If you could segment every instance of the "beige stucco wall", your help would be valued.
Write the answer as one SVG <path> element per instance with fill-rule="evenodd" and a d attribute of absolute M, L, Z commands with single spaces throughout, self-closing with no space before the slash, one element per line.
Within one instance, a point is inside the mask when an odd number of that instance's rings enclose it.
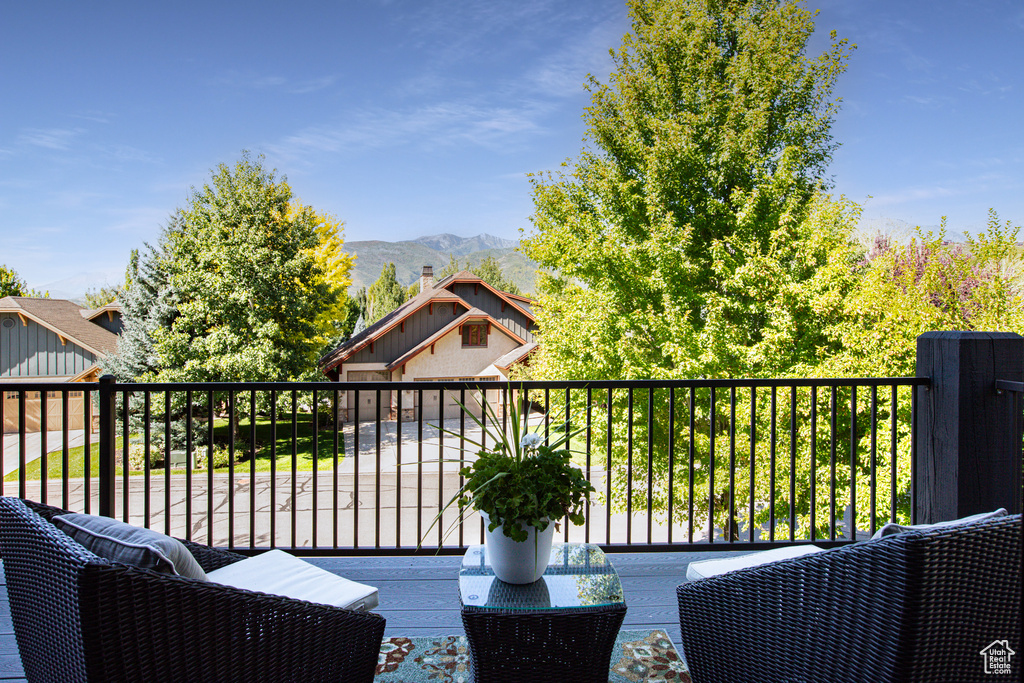
<path fill-rule="evenodd" d="M 436 342 L 433 355 L 428 348 L 405 364 L 405 374 L 398 369 L 392 375 L 393 381 L 407 381 L 437 379 L 453 379 L 486 377 L 501 381 L 505 379 L 493 365 L 493 361 L 520 345 L 518 341 L 511 338 L 493 326 L 486 347 L 463 348 L 461 334 L 455 329 Z M 440 414 L 440 396 L 435 392 L 428 392 L 423 397 L 423 420 L 436 419 Z M 458 417 L 461 410 L 454 400 L 458 396 L 446 394 L 443 412 L 446 418 Z M 403 408 L 415 405 L 416 397 L 414 391 L 404 391 L 402 398 Z M 482 411 L 470 392 L 466 394 L 467 404 L 476 415 Z M 487 400 L 495 406 L 499 395 L 496 391 L 488 391 Z M 396 405 L 398 392 L 394 392 L 392 407 Z"/>
<path fill-rule="evenodd" d="M 436 342 L 433 355 L 428 348 L 405 364 L 405 372 L 400 379 L 411 381 L 418 379 L 476 377 L 489 376 L 502 377 L 493 367 L 492 362 L 519 346 L 519 342 L 509 337 L 492 325 L 487 347 L 476 347 L 462 348 L 462 336 L 456 328 Z"/>

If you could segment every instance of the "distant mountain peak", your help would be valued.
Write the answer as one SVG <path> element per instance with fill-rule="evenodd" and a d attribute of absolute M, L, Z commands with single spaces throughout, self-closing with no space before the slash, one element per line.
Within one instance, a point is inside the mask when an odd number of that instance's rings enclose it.
<path fill-rule="evenodd" d="M 516 284 L 523 292 L 533 292 L 537 264 L 516 250 L 519 241 L 504 239 L 486 233 L 468 238 L 446 233 L 393 242 L 374 240 L 345 242 L 346 251 L 356 254 L 356 258 L 352 273 L 352 291 L 362 286 L 368 286 L 377 279 L 384 264 L 391 262 L 395 263 L 397 280 L 404 285 L 418 281 L 423 266 L 433 266 L 435 274 L 448 265 L 451 254 L 464 266 L 474 267 L 489 256 L 497 259 L 504 275 Z"/>
<path fill-rule="evenodd" d="M 518 245 L 518 241 L 500 238 L 486 233 L 467 238 L 448 233 L 423 236 L 410 241 L 426 246 L 437 251 L 449 253 L 458 256 L 488 249 L 513 249 Z"/>

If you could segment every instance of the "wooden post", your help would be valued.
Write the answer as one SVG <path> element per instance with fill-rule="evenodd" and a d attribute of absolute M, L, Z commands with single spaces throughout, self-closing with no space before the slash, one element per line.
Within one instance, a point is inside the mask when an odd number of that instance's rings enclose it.
<path fill-rule="evenodd" d="M 1014 333 L 986 332 L 927 332 L 917 338 L 917 376 L 931 378 L 931 387 L 918 387 L 917 470 L 915 474 L 915 523 L 929 523 L 950 520 L 1003 507 L 1011 513 L 1021 513 L 1022 416 L 1021 404 L 1012 392 L 996 390 L 996 380 L 1016 382 L 1024 381 L 1024 337 Z"/>
<path fill-rule="evenodd" d="M 116 444 L 116 396 L 114 388 L 115 378 L 111 375 L 102 375 L 99 381 L 99 515 L 115 518 L 116 478 L 115 454 Z"/>

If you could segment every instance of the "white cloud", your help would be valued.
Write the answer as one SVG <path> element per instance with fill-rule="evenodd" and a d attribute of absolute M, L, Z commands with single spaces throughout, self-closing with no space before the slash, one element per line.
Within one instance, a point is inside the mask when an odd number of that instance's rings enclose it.
<path fill-rule="evenodd" d="M 68 150 L 72 140 L 84 131 L 80 129 L 64 129 L 60 128 L 40 129 L 25 129 L 17 139 L 19 143 L 31 145 L 57 150 Z"/>
<path fill-rule="evenodd" d="M 364 149 L 413 145 L 428 149 L 460 143 L 493 148 L 506 144 L 516 136 L 538 132 L 536 117 L 546 108 L 540 103 L 525 103 L 519 107 L 480 106 L 470 103 L 444 102 L 399 111 L 363 110 L 348 120 L 329 125 L 311 126 L 268 146 L 269 153 L 288 159 L 295 159 L 320 152 L 333 153 Z"/>
<path fill-rule="evenodd" d="M 564 46 L 553 54 L 547 57 L 540 66 L 527 74 L 527 78 L 537 89 L 546 94 L 558 96 L 571 96 L 580 94 L 587 75 L 591 74 L 603 82 L 614 68 L 614 64 L 609 54 L 609 49 L 619 46 L 624 30 L 617 20 L 608 20 L 598 25 L 575 42 Z"/>
<path fill-rule="evenodd" d="M 310 78 L 294 79 L 279 75 L 272 75 L 226 71 L 209 82 L 216 87 L 223 87 L 254 90 L 277 89 L 293 94 L 309 94 L 330 87 L 337 80 L 336 76 L 330 75 Z"/>

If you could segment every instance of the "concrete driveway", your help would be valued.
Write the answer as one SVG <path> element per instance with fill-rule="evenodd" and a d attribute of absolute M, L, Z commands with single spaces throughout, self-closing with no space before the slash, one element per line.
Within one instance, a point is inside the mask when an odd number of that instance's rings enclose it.
<path fill-rule="evenodd" d="M 18 434 L 4 434 L 3 439 L 3 454 L 2 463 L 3 477 L 19 468 L 20 439 Z M 42 436 L 40 432 L 26 434 L 24 443 L 25 449 L 26 463 L 39 459 L 43 451 L 42 444 Z M 63 431 L 46 431 L 46 449 L 47 453 L 60 452 L 63 448 Z M 69 448 L 84 444 L 84 430 L 69 430 Z M 94 439 L 98 439 L 98 435 L 94 435 Z"/>

